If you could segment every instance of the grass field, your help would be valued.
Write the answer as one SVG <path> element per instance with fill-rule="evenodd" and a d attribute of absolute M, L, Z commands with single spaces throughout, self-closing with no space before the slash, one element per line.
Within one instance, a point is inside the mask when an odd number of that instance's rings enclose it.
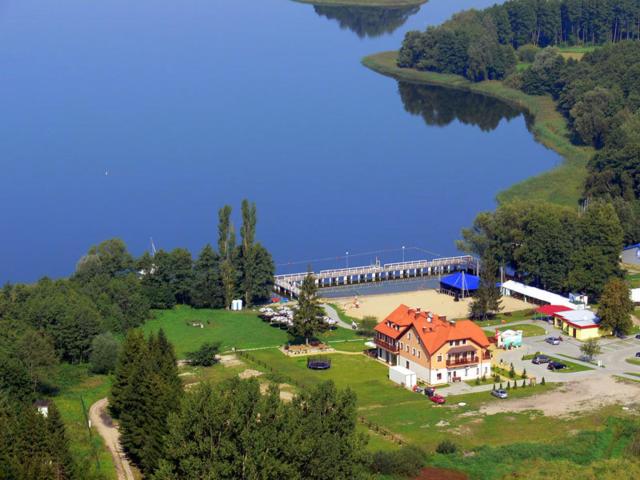
<path fill-rule="evenodd" d="M 75 460 L 80 462 L 81 470 L 92 474 L 97 472 L 103 475 L 105 479 L 116 479 L 115 469 L 111 455 L 105 447 L 100 436 L 93 429 L 91 440 L 88 433 L 82 404 L 83 400 L 87 413 L 92 404 L 98 400 L 107 396 L 110 388 L 110 380 L 107 376 L 99 375 L 89 375 L 87 365 L 77 365 L 61 364 L 55 382 L 60 388 L 58 395 L 54 396 L 53 400 L 58 408 L 65 424 L 70 443 L 70 450 Z"/>
<path fill-rule="evenodd" d="M 572 362 L 569 359 L 568 361 L 566 356 L 559 356 L 557 357 L 549 355 L 548 356 L 545 352 L 541 353 L 547 356 L 553 361 L 562 363 L 568 366 L 566 369 L 558 370 L 554 373 L 573 373 L 583 371 L 592 370 L 595 368 Z"/>
<path fill-rule="evenodd" d="M 223 310 L 195 309 L 180 306 L 170 310 L 156 311 L 152 320 L 147 321 L 142 328 L 145 333 L 157 332 L 161 327 L 169 339 L 174 345 L 178 358 L 183 358 L 189 352 L 196 350 L 205 342 L 221 342 L 221 352 L 237 349 L 248 349 L 280 346 L 292 340 L 286 331 L 270 325 L 259 318 L 256 313 L 250 311 L 238 312 Z M 336 340 L 350 340 L 356 338 L 355 332 L 345 329 L 339 328 L 320 335 L 321 340 L 329 342 Z M 204 324 L 204 328 L 192 327 L 193 322 L 199 322 Z"/>
<path fill-rule="evenodd" d="M 640 288 L 640 273 L 629 273 L 626 277 L 626 278 L 629 283 L 631 288 Z"/>
<path fill-rule="evenodd" d="M 587 53 L 594 51 L 597 48 L 594 46 L 572 46 L 570 47 L 560 47 L 559 50 L 561 55 L 566 59 L 581 60 L 583 56 Z"/>
<path fill-rule="evenodd" d="M 625 360 L 627 361 L 626 362 L 633 365 L 640 366 L 640 358 L 630 358 Z"/>
<path fill-rule="evenodd" d="M 397 51 L 390 51 L 367 56 L 361 61 L 365 66 L 379 73 L 404 81 L 428 84 L 469 91 L 493 97 L 527 110 L 535 119 L 532 130 L 536 139 L 547 147 L 555 151 L 564 158 L 564 162 L 552 170 L 519 183 L 498 194 L 497 198 L 500 203 L 515 199 L 544 200 L 563 205 L 574 206 L 578 203 L 586 176 L 586 164 L 595 151 L 591 148 L 575 146 L 571 143 L 566 120 L 556 109 L 555 101 L 549 96 L 530 96 L 520 91 L 504 86 L 500 81 L 488 81 L 473 83 L 461 76 L 420 71 L 413 69 L 402 69 L 396 66 Z"/>
<path fill-rule="evenodd" d="M 502 327 L 498 329 L 502 332 L 509 329 L 516 330 L 522 330 L 523 334 L 523 337 L 541 336 L 545 334 L 545 329 L 537 325 L 527 324 L 520 324 L 510 327 Z"/>

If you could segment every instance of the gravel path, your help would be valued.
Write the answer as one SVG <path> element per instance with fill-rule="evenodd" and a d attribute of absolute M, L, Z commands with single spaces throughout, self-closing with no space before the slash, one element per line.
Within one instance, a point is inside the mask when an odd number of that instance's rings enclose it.
<path fill-rule="evenodd" d="M 104 441 L 113 458 L 118 480 L 134 480 L 135 478 L 128 460 L 122 451 L 119 440 L 120 435 L 117 427 L 113 425 L 111 417 L 107 414 L 108 399 L 104 398 L 94 403 L 90 408 L 89 412 L 89 416 L 92 426 L 94 426 Z"/>

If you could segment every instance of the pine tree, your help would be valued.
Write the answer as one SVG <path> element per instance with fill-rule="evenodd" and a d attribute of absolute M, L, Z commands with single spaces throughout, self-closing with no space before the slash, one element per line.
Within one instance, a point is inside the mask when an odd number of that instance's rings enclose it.
<path fill-rule="evenodd" d="M 501 294 L 499 289 L 496 285 L 497 279 L 498 268 L 497 264 L 492 256 L 486 255 L 482 263 L 482 268 L 480 272 L 480 282 L 479 287 L 470 306 L 470 316 L 474 319 L 486 320 L 502 310 L 501 301 Z"/>
<path fill-rule="evenodd" d="M 132 376 L 134 371 L 147 355 L 147 348 L 142 332 L 132 330 L 128 332 L 119 354 L 115 374 L 114 382 L 111 389 L 109 401 L 109 408 L 111 415 L 115 418 L 119 418 L 123 410 L 127 391 L 132 384 Z"/>
<path fill-rule="evenodd" d="M 197 308 L 220 308 L 225 305 L 223 288 L 220 270 L 220 257 L 208 243 L 202 250 L 194 264 L 194 277 L 192 285 L 191 297 L 192 305 Z"/>
<path fill-rule="evenodd" d="M 327 326 L 322 317 L 323 310 L 318 302 L 317 295 L 317 288 L 314 277 L 312 273 L 308 273 L 302 283 L 298 299 L 298 304 L 294 315 L 291 333 L 296 336 L 305 338 L 305 342 L 308 343 L 309 338 L 320 332 L 326 330 Z"/>
<path fill-rule="evenodd" d="M 67 480 L 75 477 L 75 468 L 72 455 L 69 450 L 69 442 L 64 424 L 59 411 L 55 404 L 51 403 L 48 408 L 47 422 L 48 438 L 48 449 L 49 453 L 52 457 L 52 467 L 54 471 L 54 479 L 59 480 Z"/>

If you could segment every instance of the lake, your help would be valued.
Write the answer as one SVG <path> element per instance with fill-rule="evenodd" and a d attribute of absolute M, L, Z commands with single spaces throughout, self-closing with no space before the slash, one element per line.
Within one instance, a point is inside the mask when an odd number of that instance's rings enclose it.
<path fill-rule="evenodd" d="M 383 262 L 456 253 L 454 241 L 479 211 L 494 208 L 496 194 L 514 183 L 553 167 L 561 158 L 534 141 L 522 112 L 485 97 L 395 82 L 361 66 L 360 59 L 370 53 L 398 48 L 406 31 L 441 23 L 458 10 L 490 6 L 494 0 L 438 0 L 401 12 L 315 7 L 286 0 L 104 0 L 96 3 L 83 0 L 1 0 L 0 11 L 0 106 L 4 120 L 0 124 L 0 201 L 3 227 L 0 246 L 0 282 L 32 281 L 44 275 L 56 277 L 71 273 L 78 258 L 92 245 L 111 237 L 122 237 L 136 256 L 149 248 L 151 236 L 159 248 L 186 247 L 196 253 L 207 241 L 216 244 L 217 209 L 227 202 L 234 206 L 237 222 L 240 200 L 246 197 L 258 203 L 258 237 L 272 252 L 280 272 L 345 265 L 348 250 L 350 265 L 370 263 L 378 256 Z"/>

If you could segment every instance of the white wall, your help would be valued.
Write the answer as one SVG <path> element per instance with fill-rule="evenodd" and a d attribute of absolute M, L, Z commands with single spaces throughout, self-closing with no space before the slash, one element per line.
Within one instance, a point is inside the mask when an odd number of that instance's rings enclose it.
<path fill-rule="evenodd" d="M 400 355 L 398 358 L 398 365 L 406 368 L 406 362 L 408 361 L 410 370 L 416 373 L 418 380 L 420 380 L 429 383 L 429 370 L 425 367 L 419 364 L 404 356 Z"/>

